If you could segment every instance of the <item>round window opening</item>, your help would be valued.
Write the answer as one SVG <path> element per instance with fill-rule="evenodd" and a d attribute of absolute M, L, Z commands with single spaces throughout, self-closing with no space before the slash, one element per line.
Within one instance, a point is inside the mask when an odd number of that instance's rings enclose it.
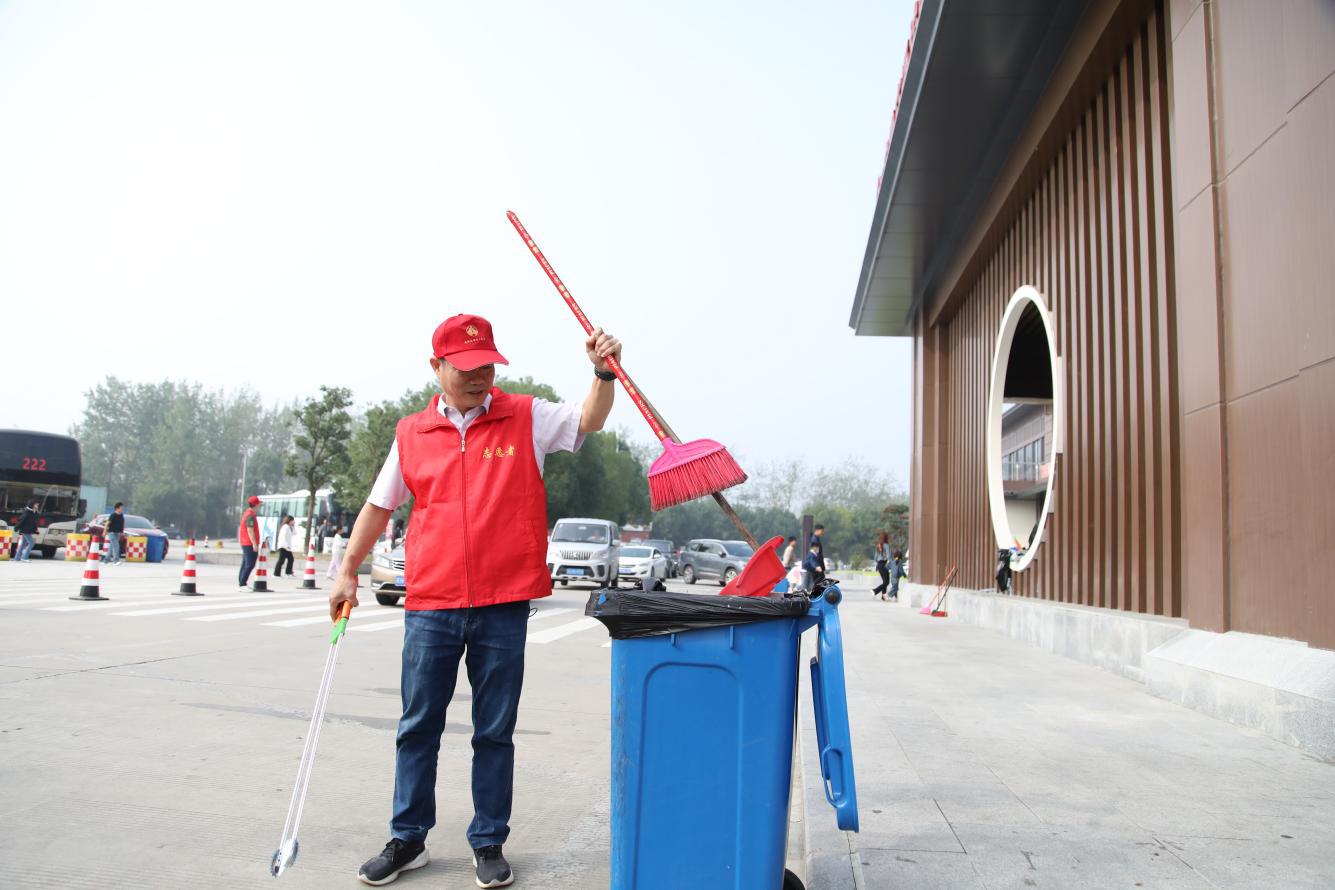
<path fill-rule="evenodd" d="M 1009 551 L 1011 570 L 1020 572 L 1030 565 L 1043 539 L 1045 525 L 1052 508 L 1055 457 L 1061 450 L 1062 410 L 1060 384 L 1062 379 L 1056 347 L 1055 326 L 1042 294 L 1028 284 L 1015 291 L 1003 315 L 993 358 L 988 410 L 987 449 L 990 510 L 998 550 Z"/>

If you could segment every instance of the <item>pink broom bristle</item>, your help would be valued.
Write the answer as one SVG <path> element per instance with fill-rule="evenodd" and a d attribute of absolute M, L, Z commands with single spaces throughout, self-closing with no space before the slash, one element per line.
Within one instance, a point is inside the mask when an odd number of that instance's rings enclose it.
<path fill-rule="evenodd" d="M 648 476 L 652 510 L 656 511 L 721 491 L 746 481 L 747 475 L 727 451 L 716 443 L 708 443 L 717 447 L 697 456 L 684 457 L 676 452 L 696 450 L 689 448 L 700 443 L 692 442 L 683 447 L 668 443 L 668 450 L 652 466 Z"/>

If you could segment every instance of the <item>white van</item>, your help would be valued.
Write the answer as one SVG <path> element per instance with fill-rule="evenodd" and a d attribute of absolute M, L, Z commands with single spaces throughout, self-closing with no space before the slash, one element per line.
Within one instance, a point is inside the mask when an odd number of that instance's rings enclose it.
<path fill-rule="evenodd" d="M 548 540 L 547 561 L 553 588 L 559 580 L 563 586 L 572 581 L 592 584 L 596 587 L 615 587 L 617 581 L 621 544 L 620 527 L 616 524 L 604 519 L 566 518 L 556 523 Z"/>

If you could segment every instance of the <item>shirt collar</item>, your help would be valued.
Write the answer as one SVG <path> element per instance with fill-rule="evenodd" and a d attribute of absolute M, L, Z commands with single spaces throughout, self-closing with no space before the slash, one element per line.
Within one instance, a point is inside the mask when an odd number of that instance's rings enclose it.
<path fill-rule="evenodd" d="M 485 397 L 482 405 L 464 414 L 447 404 L 442 396 L 438 401 L 438 411 L 442 417 L 453 420 L 455 418 L 468 419 L 489 411 L 492 403 L 492 394 L 488 393 Z"/>

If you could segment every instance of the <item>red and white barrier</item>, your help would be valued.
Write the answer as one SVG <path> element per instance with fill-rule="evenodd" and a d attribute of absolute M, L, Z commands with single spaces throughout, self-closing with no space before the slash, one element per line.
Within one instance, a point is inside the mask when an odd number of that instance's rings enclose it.
<path fill-rule="evenodd" d="M 194 539 L 188 539 L 186 543 L 186 554 L 179 589 L 172 595 L 189 596 L 204 595 L 196 589 L 196 564 L 195 543 Z"/>
<path fill-rule="evenodd" d="M 79 595 L 70 598 L 71 600 L 84 602 L 107 601 L 109 598 L 100 595 L 100 559 L 101 539 L 94 537 L 91 543 L 83 575 L 83 580 Z"/>
<path fill-rule="evenodd" d="M 313 538 L 308 545 L 308 552 L 305 566 L 303 574 L 302 589 L 318 589 L 316 583 L 316 575 L 315 546 Z"/>

